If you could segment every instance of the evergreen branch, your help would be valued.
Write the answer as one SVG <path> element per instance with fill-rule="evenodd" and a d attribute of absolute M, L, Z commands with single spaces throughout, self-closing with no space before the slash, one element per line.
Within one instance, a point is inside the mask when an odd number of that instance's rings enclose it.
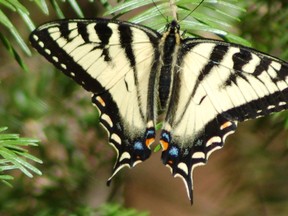
<path fill-rule="evenodd" d="M 17 51 L 16 51 L 7 38 L 0 32 L 0 40 L 4 46 L 7 50 L 9 54 L 13 57 L 24 71 L 28 72 L 28 69 L 26 65 L 22 59 L 21 58 Z"/>
<path fill-rule="evenodd" d="M 211 33 L 230 42 L 239 43 L 247 46 L 251 46 L 249 42 L 242 38 L 229 32 L 229 28 L 231 28 L 231 24 L 240 21 L 239 17 L 246 9 L 235 4 L 236 0 L 224 0 L 220 1 L 210 0 L 205 0 L 194 12 L 193 9 L 199 5 L 200 1 L 198 0 L 178 0 L 176 3 L 178 17 L 178 21 L 181 25 L 182 29 L 185 29 L 185 33 L 191 36 L 201 36 L 208 33 Z M 152 1 L 142 0 L 133 0 L 129 1 L 126 1 L 107 11 L 104 15 L 113 15 L 117 18 L 134 10 L 144 8 L 142 7 L 148 8 L 139 13 L 138 15 L 129 20 L 134 23 L 140 23 L 159 31 L 163 32 L 168 20 L 173 20 L 171 12 L 171 8 L 169 1 L 155 0 L 154 1 L 157 6 L 156 8 Z M 165 14 L 167 18 L 163 17 Z"/>
<path fill-rule="evenodd" d="M 10 184 L 6 181 L 14 179 L 12 176 L 3 174 L 5 171 L 18 169 L 22 171 L 25 175 L 31 178 L 33 177 L 32 172 L 38 175 L 42 175 L 41 171 L 29 162 L 27 160 L 33 161 L 37 163 L 42 163 L 42 161 L 36 157 L 30 154 L 24 147 L 33 146 L 37 146 L 38 140 L 29 138 L 21 138 L 16 134 L 8 134 L 2 133 L 8 128 L 3 126 L 0 130 L 0 181 L 5 182 L 3 183 Z"/>

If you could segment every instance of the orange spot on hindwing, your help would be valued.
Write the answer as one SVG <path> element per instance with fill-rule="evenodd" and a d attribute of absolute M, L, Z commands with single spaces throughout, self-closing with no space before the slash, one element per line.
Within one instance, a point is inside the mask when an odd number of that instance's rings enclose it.
<path fill-rule="evenodd" d="M 168 149 L 169 143 L 161 139 L 160 141 L 161 147 L 162 145 L 162 150 L 165 151 Z"/>
<path fill-rule="evenodd" d="M 147 138 L 145 143 L 148 148 L 150 148 L 150 146 L 155 140 L 155 138 Z"/>
<path fill-rule="evenodd" d="M 103 99 L 99 96 L 97 96 L 96 99 L 101 105 L 103 107 L 107 106 L 106 105 Z"/>
<path fill-rule="evenodd" d="M 171 160 L 170 159 L 167 163 L 171 165 L 173 165 L 173 161 Z"/>
<path fill-rule="evenodd" d="M 233 124 L 229 121 L 228 121 L 224 123 L 220 126 L 220 130 L 222 130 L 232 125 Z"/>

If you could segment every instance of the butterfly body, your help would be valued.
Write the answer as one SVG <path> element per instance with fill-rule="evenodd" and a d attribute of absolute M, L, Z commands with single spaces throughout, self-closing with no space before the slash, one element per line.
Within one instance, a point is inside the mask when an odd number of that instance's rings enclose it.
<path fill-rule="evenodd" d="M 192 174 L 195 167 L 205 164 L 212 152 L 222 147 L 228 135 L 234 133 L 238 122 L 258 117 L 288 108 L 288 64 L 279 59 L 240 45 L 209 39 L 180 38 L 180 28 L 177 22 L 173 21 L 166 27 L 166 31 L 162 34 L 149 28 L 131 23 L 106 19 L 61 20 L 42 25 L 31 34 L 30 39 L 32 45 L 46 58 L 64 73 L 93 94 L 92 101 L 99 110 L 101 123 L 107 131 L 109 136 L 109 142 L 115 149 L 117 153 L 117 159 L 109 183 L 114 175 L 123 167 L 133 167 L 137 164 L 149 158 L 151 153 L 150 146 L 154 143 L 156 134 L 155 126 L 157 122 L 158 112 L 164 112 L 164 118 L 160 136 L 160 143 L 162 147 L 162 161 L 171 171 L 174 177 L 181 177 L 185 184 L 189 198 L 192 203 Z"/>

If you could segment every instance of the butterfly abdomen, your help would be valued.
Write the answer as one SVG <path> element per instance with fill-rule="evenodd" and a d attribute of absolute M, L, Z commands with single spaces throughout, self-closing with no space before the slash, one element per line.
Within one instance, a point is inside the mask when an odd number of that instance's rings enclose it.
<path fill-rule="evenodd" d="M 180 39 L 178 29 L 171 25 L 167 32 L 163 34 L 163 36 L 159 45 L 159 50 L 163 51 L 162 52 L 161 55 L 162 65 L 160 73 L 159 86 L 158 90 L 159 92 L 159 97 L 160 101 L 161 109 L 165 109 L 171 90 L 171 85 L 173 77 L 173 73 L 172 73 L 176 63 L 177 56 Z"/>

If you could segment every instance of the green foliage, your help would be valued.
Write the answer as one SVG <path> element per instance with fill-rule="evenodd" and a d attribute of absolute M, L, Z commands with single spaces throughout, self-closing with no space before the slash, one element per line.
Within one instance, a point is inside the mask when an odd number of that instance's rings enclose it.
<path fill-rule="evenodd" d="M 30 31 L 34 27 L 31 20 L 29 16 L 29 12 L 28 11 L 21 3 L 16 0 L 0 0 L 0 7 L 1 5 L 13 12 L 17 12 L 30 28 Z M 11 21 L 1 8 L 0 9 L 0 24 L 10 31 L 10 33 L 16 40 L 21 47 L 24 52 L 26 52 L 26 54 L 30 55 L 31 53 L 28 47 L 20 35 L 17 29 L 12 23 Z"/>
<path fill-rule="evenodd" d="M 239 23 L 239 15 L 246 10 L 242 7 L 236 5 L 237 1 L 233 0 L 220 1 L 210 0 L 206 0 L 199 6 L 200 0 L 178 0 L 176 4 L 178 19 L 181 24 L 181 28 L 184 29 L 187 35 L 192 36 L 207 35 L 207 33 L 211 33 L 228 41 L 238 43 L 249 46 L 251 44 L 244 39 L 234 34 L 228 32 L 227 30 L 232 27 L 231 24 L 235 24 L 235 21 Z M 143 0 L 136 1 L 127 1 L 106 12 L 106 16 L 107 14 L 115 15 L 116 18 L 140 8 L 146 8 L 130 19 L 131 22 L 136 23 L 140 23 L 162 32 L 163 32 L 165 27 L 168 22 L 174 19 L 169 1 L 154 0 L 155 5 L 151 1 Z M 193 9 L 197 9 L 194 12 Z"/>
<path fill-rule="evenodd" d="M 24 62 L 21 58 L 18 53 L 14 48 L 6 37 L 0 32 L 0 40 L 4 46 L 7 50 L 9 54 L 13 57 L 24 71 L 28 72 L 28 69 Z"/>
<path fill-rule="evenodd" d="M 22 147 L 34 146 L 38 146 L 37 145 L 38 140 L 34 139 L 26 138 L 21 138 L 16 134 L 6 134 L 2 133 L 8 128 L 1 127 L 0 130 L 0 180 L 4 183 L 10 185 L 7 180 L 11 180 L 14 178 L 10 175 L 6 175 L 1 173 L 6 173 L 6 171 L 18 169 L 22 171 L 26 175 L 31 178 L 33 177 L 32 172 L 37 173 L 35 174 L 42 175 L 41 171 L 34 166 L 29 162 L 27 162 L 27 159 L 38 163 L 42 163 L 42 161 L 29 153 L 27 149 Z"/>
<path fill-rule="evenodd" d="M 242 21 L 240 24 L 240 28 L 242 32 L 243 37 L 248 38 L 252 43 L 255 48 L 264 52 L 269 53 L 272 55 L 275 55 L 283 59 L 288 59 L 288 51 L 287 47 L 288 41 L 288 35 L 284 33 L 288 27 L 287 16 L 288 18 L 288 10 L 287 3 L 285 3 L 281 0 L 268 1 L 263 0 L 245 1 L 245 7 L 249 9 L 249 13 L 246 14 L 241 17 Z"/>

